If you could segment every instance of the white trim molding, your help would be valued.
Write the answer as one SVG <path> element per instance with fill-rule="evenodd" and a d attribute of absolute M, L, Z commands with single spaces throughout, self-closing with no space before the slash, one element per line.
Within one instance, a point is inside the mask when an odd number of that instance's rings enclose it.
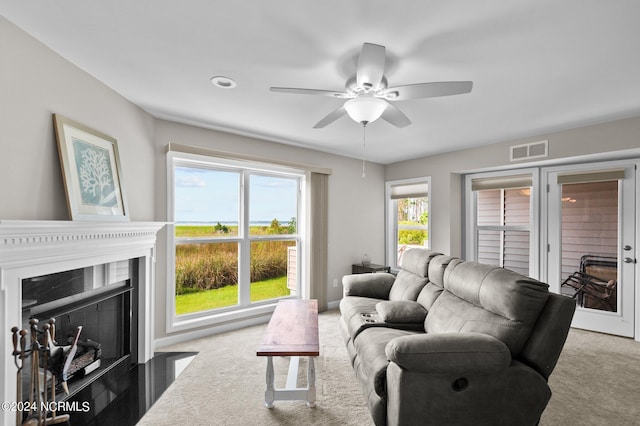
<path fill-rule="evenodd" d="M 22 326 L 22 279 L 124 260 L 135 259 L 139 260 L 137 285 L 138 311 L 138 345 L 132 348 L 132 362 L 144 363 L 152 358 L 154 349 L 154 294 L 156 233 L 166 224 L 162 222 L 85 222 L 63 221 L 11 221 L 1 220 L 0 225 L 0 327 L 3 344 L 0 353 L 0 400 L 5 401 L 16 401 L 15 380 L 9 380 L 15 373 L 15 367 L 11 353 L 12 344 L 10 330 L 12 326 Z M 5 411 L 2 415 L 0 423 L 9 424 L 15 420 L 15 412 Z"/>

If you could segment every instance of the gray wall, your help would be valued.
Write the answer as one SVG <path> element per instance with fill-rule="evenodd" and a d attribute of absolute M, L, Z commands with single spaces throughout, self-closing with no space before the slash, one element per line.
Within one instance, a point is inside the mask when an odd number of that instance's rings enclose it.
<path fill-rule="evenodd" d="M 565 131 L 561 131 L 518 140 L 495 144 L 479 148 L 453 152 L 396 163 L 386 167 L 386 179 L 391 180 L 427 176 L 431 176 L 430 218 L 432 249 L 455 256 L 463 256 L 462 242 L 463 238 L 462 220 L 463 212 L 462 173 L 510 167 L 527 167 L 536 164 L 549 164 L 561 162 L 589 161 L 640 156 L 640 118 L 629 118 Z M 549 157 L 543 162 L 509 162 L 510 146 L 548 139 L 549 147 Z"/>
<path fill-rule="evenodd" d="M 155 187 L 154 172 L 154 122 L 152 117 L 94 78 L 61 57 L 0 16 L 0 147 L 0 219 L 43 220 L 69 220 L 52 119 L 52 113 L 61 114 L 115 138 L 118 142 L 125 189 L 132 220 L 147 221 L 155 219 L 154 202 L 154 191 L 148 189 Z"/>
<path fill-rule="evenodd" d="M 111 136 L 118 141 L 125 191 L 132 221 L 165 221 L 167 216 L 166 197 L 166 167 L 165 146 L 169 142 L 207 147 L 213 149 L 314 165 L 334 169 L 329 181 L 329 249 L 327 290 L 329 302 L 340 300 L 342 287 L 333 288 L 332 280 L 350 272 L 351 263 L 359 261 L 366 251 L 374 262 L 384 262 L 384 166 L 368 163 L 366 180 L 360 177 L 361 164 L 358 160 L 195 127 L 157 120 L 90 75 L 66 60 L 0 16 L 0 137 L 0 219 L 33 220 L 69 220 L 52 119 L 52 113 L 61 114 Z M 156 337 L 165 337 L 166 257 L 166 235 L 162 231 L 158 243 L 158 261 L 156 265 Z"/>

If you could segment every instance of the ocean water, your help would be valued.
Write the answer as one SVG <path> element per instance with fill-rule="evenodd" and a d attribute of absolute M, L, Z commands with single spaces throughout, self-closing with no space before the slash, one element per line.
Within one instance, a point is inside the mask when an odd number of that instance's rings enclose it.
<path fill-rule="evenodd" d="M 176 226 L 184 225 L 185 226 L 214 226 L 219 223 L 226 226 L 238 226 L 238 221 L 212 221 L 208 222 L 192 221 L 175 221 Z M 254 221 L 250 222 L 250 226 L 269 226 L 273 220 L 267 220 L 265 221 Z M 280 226 L 289 226 L 289 220 L 278 220 Z"/>

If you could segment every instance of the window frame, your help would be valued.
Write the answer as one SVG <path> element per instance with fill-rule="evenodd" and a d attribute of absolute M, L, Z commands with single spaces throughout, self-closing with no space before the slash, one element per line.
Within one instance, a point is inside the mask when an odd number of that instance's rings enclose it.
<path fill-rule="evenodd" d="M 464 224 L 464 253 L 467 260 L 476 261 L 477 257 L 478 234 L 477 217 L 477 191 L 472 191 L 472 183 L 473 179 L 490 178 L 504 178 L 526 174 L 530 174 L 532 183 L 530 196 L 529 237 L 529 276 L 536 279 L 540 278 L 540 247 L 539 234 L 540 212 L 540 181 L 538 168 L 527 168 L 502 171 L 475 173 L 465 175 L 464 184 L 464 195 L 465 199 L 464 208 L 465 219 Z M 494 226 L 498 231 L 511 230 L 521 231 L 517 226 Z M 489 229 L 489 226 L 482 226 L 483 229 Z"/>
<path fill-rule="evenodd" d="M 397 244 L 399 228 L 398 224 L 397 205 L 398 201 L 391 198 L 392 196 L 392 187 L 396 186 L 426 183 L 427 187 L 427 195 L 428 203 L 427 210 L 428 218 L 427 227 L 418 227 L 407 225 L 405 229 L 426 229 L 428 234 L 426 248 L 431 249 L 431 195 L 431 176 L 425 176 L 423 177 L 386 181 L 385 184 L 385 253 L 386 265 L 390 267 L 392 271 L 397 271 L 401 268 L 397 263 L 397 254 L 398 248 Z"/>
<path fill-rule="evenodd" d="M 167 156 L 167 215 L 169 224 L 167 226 L 167 256 L 166 333 L 184 331 L 207 325 L 223 324 L 230 321 L 255 320 L 256 316 L 272 312 L 279 300 L 291 298 L 306 298 L 309 293 L 309 281 L 306 277 L 307 264 L 305 231 L 307 227 L 306 212 L 306 191 L 309 172 L 290 167 L 244 160 L 239 160 L 174 151 L 168 151 Z M 175 238 L 175 168 L 179 166 L 213 170 L 238 172 L 240 176 L 239 183 L 239 200 L 238 235 L 219 237 L 199 237 Z M 175 249 L 177 244 L 234 242 L 238 244 L 238 304 L 232 306 L 180 315 L 176 315 L 175 293 L 176 289 L 175 274 Z M 297 234 L 261 235 L 251 235 L 249 227 L 250 180 L 251 175 L 272 176 L 297 179 Z M 250 246 L 253 241 L 288 240 L 296 241 L 298 265 L 296 271 L 297 295 L 253 302 L 250 299 Z"/>

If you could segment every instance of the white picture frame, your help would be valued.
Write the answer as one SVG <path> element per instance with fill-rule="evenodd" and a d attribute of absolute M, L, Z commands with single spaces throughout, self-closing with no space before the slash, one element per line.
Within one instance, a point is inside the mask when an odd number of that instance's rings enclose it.
<path fill-rule="evenodd" d="M 55 113 L 53 119 L 57 142 L 68 207 L 71 220 L 102 221 L 129 221 L 128 212 L 124 190 L 117 143 L 116 139 Z"/>

